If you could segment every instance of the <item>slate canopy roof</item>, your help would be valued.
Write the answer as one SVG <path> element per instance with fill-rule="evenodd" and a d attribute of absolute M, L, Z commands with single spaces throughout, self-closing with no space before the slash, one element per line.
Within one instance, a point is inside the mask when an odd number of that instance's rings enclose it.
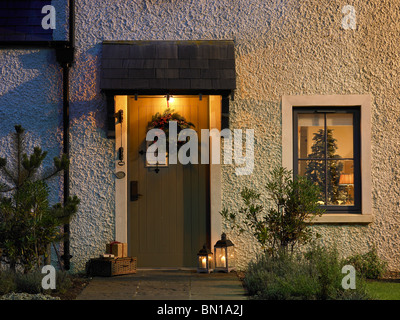
<path fill-rule="evenodd" d="M 101 67 L 101 79 L 100 86 L 103 91 L 126 92 L 132 94 L 136 92 L 140 93 L 149 92 L 171 93 L 188 92 L 201 92 L 210 94 L 214 91 L 231 93 L 236 88 L 235 71 L 234 42 L 227 40 L 204 40 L 200 41 L 103 41 Z"/>
<path fill-rule="evenodd" d="M 13 0 L 0 0 L 0 41 L 53 41 L 53 31 L 50 29 L 43 29 L 41 25 L 42 20 L 45 15 L 40 12 L 45 5 L 51 5 L 51 0 L 21 0 L 17 1 Z"/>

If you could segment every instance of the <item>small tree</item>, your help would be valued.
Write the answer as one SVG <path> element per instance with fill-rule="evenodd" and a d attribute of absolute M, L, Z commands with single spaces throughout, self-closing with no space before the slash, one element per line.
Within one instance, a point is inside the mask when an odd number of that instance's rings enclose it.
<path fill-rule="evenodd" d="M 264 215 L 260 198 L 261 194 L 249 188 L 244 188 L 241 193 L 244 205 L 239 211 L 240 220 L 237 213 L 228 211 L 225 207 L 221 212 L 222 216 L 230 223 L 232 228 L 236 228 L 241 232 L 248 230 L 253 234 L 265 252 L 275 255 L 280 251 L 287 252 L 290 248 L 291 252 L 296 244 L 303 244 L 311 241 L 311 231 L 309 227 L 310 223 L 314 217 L 323 213 L 317 202 L 320 192 L 318 187 L 305 177 L 298 177 L 292 180 L 292 172 L 284 168 L 280 168 L 272 171 L 271 179 L 267 181 L 266 188 L 269 200 L 271 200 L 272 205 Z"/>
<path fill-rule="evenodd" d="M 53 243 L 61 240 L 64 236 L 60 229 L 61 225 L 67 223 L 77 210 L 79 200 L 76 196 L 68 198 L 64 206 L 59 203 L 53 206 L 48 205 L 49 189 L 45 182 L 69 167 L 68 158 L 64 155 L 60 158 L 54 157 L 54 168 L 41 175 L 38 172 L 47 154 L 38 147 L 35 147 L 32 154 L 28 156 L 24 151 L 26 147 L 24 129 L 20 125 L 16 125 L 14 139 L 15 145 L 15 154 L 10 156 L 15 163 L 10 169 L 5 158 L 0 158 L 0 246 L 2 250 L 2 260 L 9 264 L 13 271 L 18 263 L 23 266 L 25 273 L 40 265 L 41 257 L 46 255 L 48 246 Z"/>

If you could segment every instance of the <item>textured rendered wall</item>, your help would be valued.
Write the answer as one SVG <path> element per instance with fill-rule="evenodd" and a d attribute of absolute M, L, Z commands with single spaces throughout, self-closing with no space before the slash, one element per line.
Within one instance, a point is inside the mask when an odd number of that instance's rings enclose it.
<path fill-rule="evenodd" d="M 62 86 L 61 70 L 55 60 L 52 50 L 0 50 L 0 157 L 6 157 L 10 166 L 15 163 L 13 157 L 15 151 L 12 137 L 15 132 L 14 126 L 20 124 L 26 131 L 26 145 L 28 153 L 32 153 L 34 146 L 39 146 L 48 153 L 43 165 L 43 169 L 52 167 L 54 156 L 60 156 L 62 140 L 61 114 L 62 102 L 61 98 Z M 52 190 L 50 197 L 52 203 L 59 202 L 62 195 L 62 181 L 57 177 L 48 182 Z"/>
<path fill-rule="evenodd" d="M 72 71 L 71 104 L 71 177 L 72 192 L 82 198 L 81 210 L 72 225 L 73 235 L 71 241 L 74 270 L 81 270 L 89 257 L 103 252 L 105 242 L 113 239 L 114 217 L 113 142 L 106 139 L 104 124 L 105 116 L 105 102 L 99 91 L 101 40 L 166 40 L 235 39 L 237 82 L 235 101 L 231 103 L 231 128 L 255 128 L 255 167 L 253 175 L 248 177 L 236 177 L 232 167 L 224 166 L 222 189 L 223 205 L 238 209 L 240 203 L 239 193 L 244 184 L 263 191 L 267 170 L 281 162 L 281 97 L 285 94 L 371 94 L 373 98 L 372 115 L 372 157 L 373 213 L 376 221 L 368 226 L 354 225 L 328 225 L 315 227 L 327 242 L 336 242 L 344 255 L 365 252 L 375 245 L 380 256 L 389 262 L 391 269 L 400 269 L 400 179 L 399 85 L 400 60 L 398 51 L 400 3 L 393 0 L 352 1 L 312 0 L 307 1 L 287 0 L 213 0 L 138 0 L 104 1 L 76 0 L 76 63 Z M 16 92 L 24 92 L 34 72 L 20 62 L 19 52 L 0 51 L 16 68 L 11 68 L 1 60 L 0 109 L 1 121 L 8 129 L 0 128 L 1 138 L 9 131 L 9 123 L 14 118 L 3 110 L 15 108 L 14 98 L 2 98 L 4 90 L 15 96 L 21 109 L 11 111 L 29 122 L 27 109 L 32 105 L 28 99 L 21 99 Z M 59 73 L 48 70 L 57 67 L 53 61 L 53 66 L 44 66 L 38 73 L 47 86 L 40 81 L 31 89 L 41 97 L 55 94 L 58 104 L 44 104 L 38 101 L 36 106 L 44 113 L 55 114 L 60 108 Z M 241 268 L 257 253 L 257 247 L 250 237 L 229 233 L 237 248 Z M 341 8 L 349 3 L 356 8 L 357 30 L 343 30 L 341 26 Z M 52 134 L 57 133 L 57 116 L 50 126 L 46 123 L 46 130 L 53 128 Z M 37 132 L 47 139 L 41 126 L 36 125 Z M 34 53 L 45 58 L 46 53 Z"/>

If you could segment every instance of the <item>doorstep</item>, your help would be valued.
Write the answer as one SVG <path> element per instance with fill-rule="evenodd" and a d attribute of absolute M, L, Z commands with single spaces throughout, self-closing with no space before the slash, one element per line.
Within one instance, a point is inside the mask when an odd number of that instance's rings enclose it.
<path fill-rule="evenodd" d="M 242 283 L 235 272 L 227 273 L 218 273 L 202 274 L 190 269 L 182 270 L 172 270 L 138 269 L 136 274 L 123 275 L 112 277 L 94 277 L 90 282 L 78 296 L 75 300 L 247 300 L 246 292 L 242 285 Z"/>

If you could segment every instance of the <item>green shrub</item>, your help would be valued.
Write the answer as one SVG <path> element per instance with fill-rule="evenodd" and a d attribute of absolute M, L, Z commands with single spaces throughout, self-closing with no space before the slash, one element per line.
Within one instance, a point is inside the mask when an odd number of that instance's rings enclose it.
<path fill-rule="evenodd" d="M 11 292 L 16 291 L 17 287 L 15 281 L 15 275 L 13 272 L 9 271 L 3 271 L 1 272 L 0 273 L 0 295 L 3 295 Z"/>
<path fill-rule="evenodd" d="M 72 278 L 70 274 L 64 271 L 62 271 L 58 270 L 56 276 L 56 288 L 54 291 L 58 293 L 64 293 L 68 291 L 72 286 L 73 285 Z"/>
<path fill-rule="evenodd" d="M 342 299 L 346 300 L 359 299 L 368 299 L 364 281 L 360 278 L 356 279 L 356 289 L 344 290 L 341 283 L 344 276 L 341 272 L 343 263 L 339 258 L 337 250 L 333 249 L 325 249 L 318 247 L 311 250 L 303 255 L 292 256 L 285 254 L 281 254 L 274 256 L 265 254 L 249 264 L 244 280 L 244 284 L 249 294 L 253 299 L 274 300 L 292 300 L 296 299 L 307 300 L 321 300 Z"/>
<path fill-rule="evenodd" d="M 59 293 L 64 294 L 73 286 L 72 277 L 68 272 L 58 270 L 56 274 L 56 289 L 52 290 L 44 290 L 42 287 L 42 280 L 45 275 L 38 271 L 33 271 L 25 274 L 11 271 L 4 271 L 0 273 L 0 296 L 11 292 L 28 293 L 32 294 L 45 293 Z"/>
<path fill-rule="evenodd" d="M 325 300 L 336 296 L 341 288 L 341 283 L 343 276 L 341 272 L 342 266 L 340 261 L 338 252 L 335 248 L 331 248 L 327 249 L 320 247 L 315 247 L 305 254 L 305 256 L 311 268 L 318 276 L 319 289 L 317 298 Z"/>
<path fill-rule="evenodd" d="M 361 273 L 365 278 L 370 279 L 376 279 L 381 278 L 387 269 L 387 263 L 379 258 L 374 247 L 372 250 L 364 254 L 360 254 L 349 257 L 346 261 L 347 264 L 351 265 L 355 268 L 357 272 Z"/>
<path fill-rule="evenodd" d="M 268 255 L 261 256 L 254 262 L 250 263 L 244 282 L 250 296 L 255 299 L 272 300 L 294 300 L 298 299 L 315 300 L 316 298 L 315 292 L 318 292 L 318 279 L 313 276 L 309 268 L 302 268 L 300 262 L 296 261 L 285 255 L 282 254 L 272 257 Z"/>
<path fill-rule="evenodd" d="M 237 229 L 241 233 L 245 231 L 249 232 L 259 243 L 264 251 L 275 255 L 278 251 L 292 251 L 296 246 L 306 244 L 311 241 L 313 236 L 310 226 L 310 220 L 321 215 L 323 211 L 318 203 L 320 191 L 317 185 L 312 182 L 308 178 L 299 176 L 294 179 L 292 176 L 292 171 L 279 166 L 270 173 L 270 177 L 266 182 L 266 195 L 269 201 L 269 208 L 264 208 L 264 203 L 261 198 L 261 193 L 255 190 L 244 187 L 240 194 L 243 201 L 243 205 L 237 212 L 224 208 L 220 213 L 232 229 Z"/>
<path fill-rule="evenodd" d="M 15 280 L 17 288 L 17 292 L 21 292 L 33 294 L 42 293 L 43 289 L 41 283 L 44 275 L 42 274 L 38 271 L 32 271 L 34 272 L 26 273 L 27 274 L 16 273 Z"/>
<path fill-rule="evenodd" d="M 79 200 L 76 196 L 67 198 L 64 204 L 58 203 L 51 206 L 49 200 L 50 189 L 46 182 L 68 168 L 69 161 L 65 154 L 60 158 L 54 157 L 54 168 L 49 170 L 42 170 L 42 164 L 48 154 L 39 147 L 34 147 L 31 154 L 26 153 L 27 145 L 25 130 L 17 124 L 14 135 L 14 152 L 8 153 L 8 159 L 0 158 L 0 248 L 2 248 L 1 261 L 8 265 L 15 272 L 18 265 L 24 267 L 24 274 L 40 266 L 44 257 L 47 257 L 48 249 L 51 244 L 62 240 L 65 236 L 60 226 L 69 222 L 71 217 L 77 212 Z"/>

